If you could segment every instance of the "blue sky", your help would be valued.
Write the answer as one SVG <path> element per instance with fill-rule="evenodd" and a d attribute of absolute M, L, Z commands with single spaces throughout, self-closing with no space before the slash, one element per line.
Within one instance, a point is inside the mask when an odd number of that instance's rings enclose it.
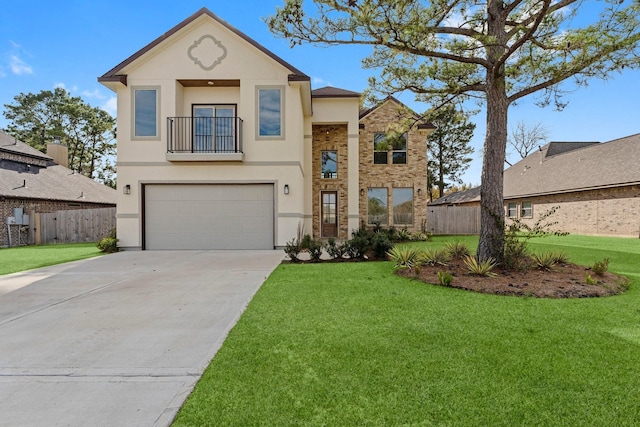
<path fill-rule="evenodd" d="M 324 47 L 304 45 L 291 49 L 287 40 L 274 38 L 261 18 L 271 15 L 284 0 L 196 0 L 163 1 L 131 0 L 68 0 L 56 2 L 41 0 L 3 2 L 0 18 L 0 111 L 20 93 L 35 93 L 61 86 L 92 105 L 101 107 L 115 115 L 115 98 L 113 92 L 96 82 L 98 77 L 199 9 L 204 6 L 310 76 L 314 89 L 328 85 L 356 91 L 365 90 L 372 71 L 361 69 L 361 59 L 372 51 L 369 47 L 346 46 Z M 562 112 L 536 107 L 531 96 L 510 110 L 510 126 L 521 120 L 531 124 L 539 122 L 547 127 L 551 141 L 606 141 L 640 132 L 640 71 L 626 71 L 605 82 L 594 80 L 587 86 L 567 95 L 568 105 Z M 485 129 L 483 111 L 474 117 L 477 127 L 472 143 L 475 149 L 472 165 L 462 178 L 467 183 L 480 184 L 481 152 Z M 411 94 L 402 94 L 397 97 L 419 113 L 425 111 L 429 105 L 415 103 Z M 4 116 L 0 115 L 0 129 L 7 124 Z"/>

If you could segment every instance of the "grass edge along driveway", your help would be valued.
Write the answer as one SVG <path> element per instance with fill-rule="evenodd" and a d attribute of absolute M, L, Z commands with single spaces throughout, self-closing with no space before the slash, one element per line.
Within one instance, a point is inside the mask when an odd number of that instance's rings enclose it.
<path fill-rule="evenodd" d="M 572 261 L 586 265 L 607 256 L 611 259 L 611 270 L 625 273 L 634 281 L 628 294 L 600 299 L 549 300 L 485 295 L 429 285 L 395 276 L 389 262 L 291 265 L 280 265 L 261 288 L 177 416 L 174 426 L 233 425 L 418 425 L 422 426 L 523 425 L 636 425 L 640 412 L 634 392 L 640 382 L 640 246 L 637 240 L 570 237 L 540 239 L 531 243 L 532 251 L 565 249 Z M 435 247 L 444 245 L 445 237 L 423 245 Z"/>
<path fill-rule="evenodd" d="M 48 245 L 14 247 L 10 248 L 0 248 L 0 275 L 2 275 L 44 267 L 93 257 L 103 255 L 97 247 L 95 243 L 84 243 Z"/>

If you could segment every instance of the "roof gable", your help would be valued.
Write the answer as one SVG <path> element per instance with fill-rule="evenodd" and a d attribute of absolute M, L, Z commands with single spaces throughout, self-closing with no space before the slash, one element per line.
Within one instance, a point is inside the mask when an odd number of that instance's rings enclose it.
<path fill-rule="evenodd" d="M 206 8 L 203 8 L 198 11 L 150 43 L 98 78 L 98 81 L 114 89 L 111 85 L 119 83 L 127 86 L 127 70 L 133 66 L 139 61 L 149 54 L 161 48 L 168 40 L 172 39 L 175 35 L 201 19 L 210 19 L 225 28 L 269 58 L 284 68 L 290 73 L 289 78 L 290 81 L 310 81 L 309 77 L 301 71 L 273 53 L 245 34 L 225 21 L 221 19 Z"/>
<path fill-rule="evenodd" d="M 416 121 L 418 129 L 435 129 L 436 127 L 403 103 L 394 97 L 393 96 L 389 96 L 383 100 L 375 106 L 370 108 L 361 110 L 359 116 L 361 122 L 365 119 L 371 114 L 380 109 L 387 106 L 388 103 L 394 103 L 397 109 L 403 109 L 407 111 Z"/>

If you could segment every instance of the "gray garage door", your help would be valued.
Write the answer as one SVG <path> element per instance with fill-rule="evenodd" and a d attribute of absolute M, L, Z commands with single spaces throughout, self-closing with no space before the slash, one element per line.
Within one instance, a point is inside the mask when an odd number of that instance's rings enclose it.
<path fill-rule="evenodd" d="M 269 184 L 198 185 L 192 184 L 175 184 L 170 185 L 145 185 L 145 201 L 144 228 L 146 249 L 274 249 L 274 214 L 273 185 Z"/>

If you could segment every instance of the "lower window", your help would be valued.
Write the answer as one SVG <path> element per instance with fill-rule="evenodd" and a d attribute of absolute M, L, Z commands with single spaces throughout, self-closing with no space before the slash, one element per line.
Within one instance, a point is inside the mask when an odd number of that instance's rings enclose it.
<path fill-rule="evenodd" d="M 413 188 L 393 188 L 392 196 L 393 202 L 393 223 L 399 225 L 413 225 Z"/>
<path fill-rule="evenodd" d="M 517 203 L 508 203 L 507 208 L 507 217 L 510 218 L 516 218 L 517 216 Z"/>
<path fill-rule="evenodd" d="M 530 202 L 522 202 L 521 205 L 521 217 L 526 218 L 530 218 L 533 216 L 532 213 L 532 203 Z"/>
<path fill-rule="evenodd" d="M 388 192 L 387 188 L 368 188 L 367 221 L 368 224 L 373 224 L 388 225 L 388 204 L 387 200 Z"/>

